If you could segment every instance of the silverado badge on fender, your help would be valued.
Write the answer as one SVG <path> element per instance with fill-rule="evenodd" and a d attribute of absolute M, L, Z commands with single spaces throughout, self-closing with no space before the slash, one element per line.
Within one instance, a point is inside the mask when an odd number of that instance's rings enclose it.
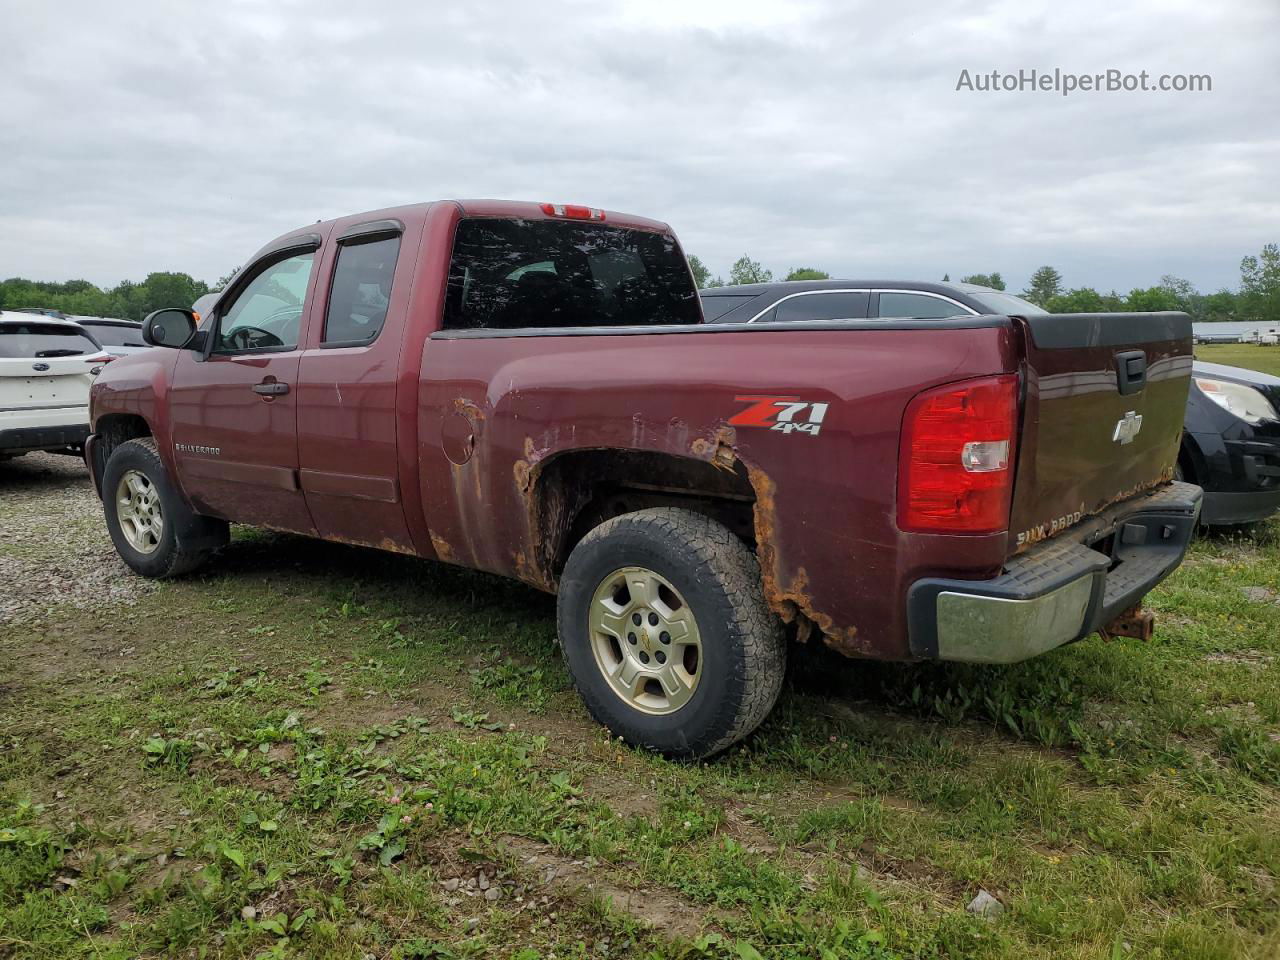
<path fill-rule="evenodd" d="M 785 433 L 798 432 L 806 433 L 814 436 L 818 435 L 828 407 L 828 403 L 803 401 L 793 396 L 735 396 L 735 402 L 752 404 L 727 421 L 729 425 L 736 426 L 762 427 Z M 799 416 L 807 409 L 808 413 L 803 417 Z"/>

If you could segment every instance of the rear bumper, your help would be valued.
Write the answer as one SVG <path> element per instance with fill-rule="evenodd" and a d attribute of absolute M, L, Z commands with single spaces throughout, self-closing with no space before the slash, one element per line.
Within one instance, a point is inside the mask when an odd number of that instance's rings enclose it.
<path fill-rule="evenodd" d="M 1011 559 L 999 577 L 983 581 L 930 578 L 915 582 L 908 592 L 908 616 L 912 654 L 919 658 L 994 663 L 1016 663 L 1091 634 L 1137 603 L 1181 563 L 1197 524 L 1203 496 L 1198 486 L 1175 482 L 1157 491 L 1114 506 L 1104 516 L 1105 522 L 1084 525 L 1084 539 L 1055 538 Z"/>
<path fill-rule="evenodd" d="M 89 426 L 86 422 L 81 424 L 0 428 L 0 453 L 15 453 L 45 450 L 62 450 L 82 447 L 89 433 Z"/>

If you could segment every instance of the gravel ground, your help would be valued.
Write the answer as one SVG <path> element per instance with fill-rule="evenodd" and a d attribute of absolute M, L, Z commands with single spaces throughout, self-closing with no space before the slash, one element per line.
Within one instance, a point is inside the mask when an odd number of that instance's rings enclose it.
<path fill-rule="evenodd" d="M 107 606 L 128 605 L 157 585 L 132 574 L 117 556 L 105 528 L 101 509 L 84 464 L 76 457 L 37 453 L 0 463 L 0 624 L 37 622 L 58 606 L 97 610 Z"/>

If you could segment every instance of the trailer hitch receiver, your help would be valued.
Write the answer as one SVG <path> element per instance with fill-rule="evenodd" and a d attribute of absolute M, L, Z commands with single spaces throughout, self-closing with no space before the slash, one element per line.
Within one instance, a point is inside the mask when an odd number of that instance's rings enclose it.
<path fill-rule="evenodd" d="M 1146 641 L 1153 637 L 1155 617 L 1153 611 L 1135 605 L 1120 614 L 1098 631 L 1105 641 L 1118 636 L 1130 637 Z"/>

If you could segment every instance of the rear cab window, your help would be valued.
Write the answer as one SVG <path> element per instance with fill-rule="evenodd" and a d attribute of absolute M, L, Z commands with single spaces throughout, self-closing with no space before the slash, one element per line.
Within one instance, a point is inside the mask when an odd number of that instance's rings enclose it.
<path fill-rule="evenodd" d="M 457 226 L 447 285 L 443 328 L 455 330 L 701 324 L 702 312 L 686 260 L 673 236 L 606 224 L 474 217 L 462 219 Z"/>
<path fill-rule="evenodd" d="M 13 358 L 42 358 L 101 353 L 98 344 L 80 329 L 69 326 L 31 322 L 0 321 L 0 357 Z"/>

